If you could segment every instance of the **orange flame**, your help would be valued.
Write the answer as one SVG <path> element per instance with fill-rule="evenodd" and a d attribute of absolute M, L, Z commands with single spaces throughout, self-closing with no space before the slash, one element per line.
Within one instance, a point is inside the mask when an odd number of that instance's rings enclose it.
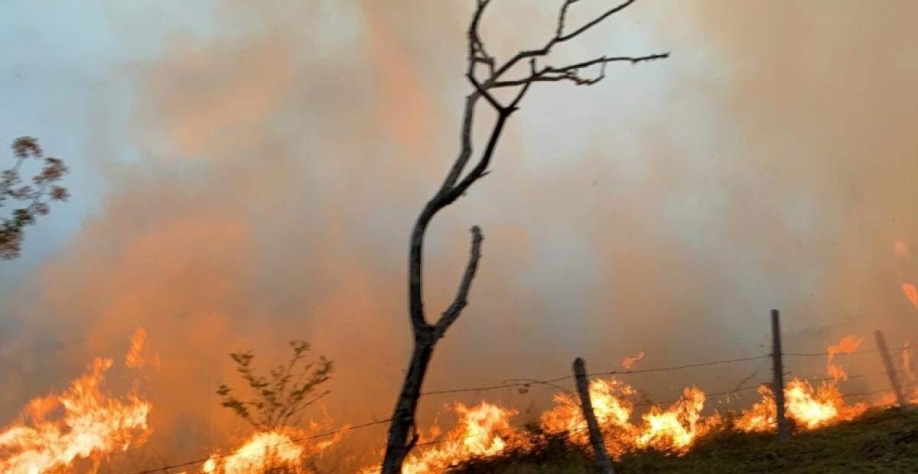
<path fill-rule="evenodd" d="M 713 416 L 709 423 L 700 423 L 706 397 L 702 390 L 693 387 L 684 389 L 683 397 L 665 410 L 658 406 L 654 406 L 641 416 L 642 424 L 638 425 L 631 423 L 634 405 L 629 399 L 637 393 L 632 387 L 616 379 L 591 381 L 589 390 L 594 412 L 605 438 L 606 447 L 613 456 L 618 457 L 628 451 L 648 448 L 671 453 L 683 453 L 700 436 L 720 420 Z M 541 419 L 542 428 L 549 433 L 565 433 L 575 443 L 586 444 L 589 436 L 577 396 L 569 394 L 560 394 L 555 396 L 556 407 L 543 415 Z"/>
<path fill-rule="evenodd" d="M 442 440 L 430 439 L 439 437 L 440 429 L 436 425 L 427 436 L 419 439 L 419 446 L 431 446 L 408 457 L 403 465 L 402 474 L 428 474 L 444 472 L 450 467 L 462 461 L 475 457 L 490 457 L 501 453 L 511 446 L 526 447 L 526 442 L 519 439 L 509 420 L 519 412 L 486 402 L 482 402 L 472 408 L 457 402 L 452 409 L 459 417 L 457 427 L 447 433 Z M 361 470 L 361 474 L 378 474 L 381 470 L 377 467 Z"/>
<path fill-rule="evenodd" d="M 631 369 L 635 363 L 643 359 L 645 355 L 644 351 L 640 351 L 636 356 L 626 357 L 622 362 L 622 367 L 626 369 Z"/>
<path fill-rule="evenodd" d="M 306 472 L 302 466 L 306 451 L 303 446 L 294 441 L 294 434 L 280 430 L 255 433 L 245 444 L 230 455 L 226 456 L 212 455 L 203 466 L 201 472 L 209 474 L 245 474 L 277 470 L 294 474 L 301 474 Z"/>
<path fill-rule="evenodd" d="M 913 284 L 906 282 L 901 284 L 902 290 L 912 305 L 918 308 L 918 290 Z"/>
<path fill-rule="evenodd" d="M 21 422 L 15 423 L 0 431 L 0 472 L 8 474 L 37 474 L 57 470 L 72 470 L 80 459 L 98 460 L 100 456 L 117 451 L 125 451 L 132 447 L 144 443 L 148 434 L 147 417 L 151 407 L 147 401 L 132 393 L 120 399 L 108 397 L 101 388 L 105 372 L 112 367 L 112 359 L 96 358 L 89 367 L 89 372 L 71 383 L 69 389 L 60 394 L 33 399 L 24 410 Z"/>
<path fill-rule="evenodd" d="M 841 339 L 837 345 L 830 345 L 827 350 L 828 357 L 827 366 L 827 372 L 835 381 L 847 380 L 848 376 L 847 372 L 833 362 L 834 357 L 838 354 L 850 354 L 857 350 L 863 341 L 863 337 L 858 338 L 852 334 Z"/>

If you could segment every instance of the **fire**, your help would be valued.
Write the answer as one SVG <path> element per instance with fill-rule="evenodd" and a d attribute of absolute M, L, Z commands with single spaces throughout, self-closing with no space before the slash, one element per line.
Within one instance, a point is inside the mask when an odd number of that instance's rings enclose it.
<path fill-rule="evenodd" d="M 209 474 L 215 473 L 226 474 L 247 474 L 261 472 L 271 472 L 275 470 L 292 474 L 302 474 L 306 472 L 302 467 L 306 452 L 305 448 L 293 439 L 297 436 L 288 430 L 274 430 L 255 433 L 250 439 L 232 454 L 227 456 L 212 455 L 203 466 L 201 472 Z"/>
<path fill-rule="evenodd" d="M 152 405 L 132 392 L 121 398 L 114 398 L 105 394 L 101 387 L 105 374 L 112 366 L 112 359 L 97 358 L 90 364 L 88 373 L 73 381 L 68 389 L 62 393 L 34 399 L 29 402 L 22 415 L 22 420 L 7 427 L 0 431 L 0 472 L 8 474 L 37 474 L 61 470 L 72 470 L 79 460 L 89 460 L 96 462 L 104 455 L 118 451 L 126 451 L 145 442 L 148 434 L 147 417 Z"/>
<path fill-rule="evenodd" d="M 93 473 L 102 456 L 144 444 L 149 433 L 146 420 L 152 405 L 132 392 L 121 398 L 108 397 L 100 388 L 106 371 L 113 365 L 110 359 L 97 358 L 86 375 L 72 382 L 70 388 L 61 394 L 33 399 L 23 411 L 22 421 L 0 431 L 0 472 L 14 474 L 41 474 L 53 472 L 82 472 L 79 462 L 93 463 Z M 719 413 L 703 414 L 708 397 L 699 387 L 685 388 L 680 399 L 668 405 L 646 405 L 635 388 L 617 378 L 590 380 L 589 388 L 592 406 L 609 454 L 616 458 L 636 450 L 652 450 L 675 455 L 686 454 L 702 436 L 727 427 Z M 455 428 L 445 432 L 436 425 L 418 438 L 415 451 L 404 461 L 404 474 L 436 474 L 469 459 L 498 456 L 511 450 L 532 450 L 535 433 L 525 433 L 510 423 L 518 411 L 492 403 L 482 402 L 471 407 L 457 402 L 452 408 L 458 420 Z M 304 474 L 316 472 L 311 463 L 329 447 L 339 441 L 348 428 L 334 429 L 332 438 L 312 443 L 319 425 L 312 422 L 307 430 L 285 427 L 261 430 L 251 435 L 236 449 L 227 454 L 215 453 L 196 471 L 202 474 L 238 474 L 283 472 L 287 474 Z M 849 376 L 836 362 L 837 355 L 854 353 L 864 340 L 851 334 L 827 348 L 827 370 L 832 378 L 817 385 L 794 377 L 784 388 L 787 419 L 800 430 L 811 430 L 860 416 L 867 408 L 866 403 L 846 404 L 837 384 Z M 539 417 L 540 433 L 561 437 L 587 448 L 589 438 L 578 395 L 564 391 L 553 396 L 554 406 Z M 744 432 L 772 432 L 776 426 L 776 409 L 772 388 L 764 384 L 758 389 L 762 399 L 740 413 L 732 426 Z M 146 335 L 141 328 L 135 335 L 124 364 L 135 370 L 149 365 L 144 348 Z M 908 343 L 902 349 L 903 367 L 908 377 L 913 377 Z M 645 356 L 643 352 L 622 361 L 626 369 Z M 359 471 L 364 474 L 378 473 L 378 467 Z"/>
<path fill-rule="evenodd" d="M 519 438 L 509 420 L 519 412 L 494 404 L 482 402 L 470 408 L 460 402 L 453 405 L 453 411 L 459 417 L 457 427 L 447 433 L 439 440 L 441 431 L 436 425 L 426 437 L 419 437 L 418 446 L 427 447 L 410 456 L 405 460 L 402 471 L 405 474 L 428 474 L 444 472 L 448 468 L 471 458 L 492 456 L 502 453 L 511 446 L 525 447 L 526 443 Z M 379 467 L 363 469 L 360 474 L 373 474 L 379 472 Z"/>
<path fill-rule="evenodd" d="M 918 307 L 918 290 L 912 283 L 904 282 L 901 285 L 901 286 L 904 293 L 913 306 Z"/>
<path fill-rule="evenodd" d="M 857 350 L 863 342 L 863 337 L 858 338 L 852 334 L 841 339 L 837 345 L 830 345 L 827 350 L 828 357 L 827 366 L 827 373 L 836 381 L 847 380 L 848 376 L 846 372 L 839 366 L 833 363 L 834 357 L 838 354 L 850 354 Z"/>
<path fill-rule="evenodd" d="M 406 459 L 403 470 L 404 474 L 423 474 L 443 472 L 448 467 L 468 458 L 493 456 L 504 451 L 513 440 L 515 431 L 509 420 L 519 412 L 494 404 L 483 402 L 471 408 L 459 403 L 454 406 L 454 411 L 459 417 L 458 426 L 446 434 L 443 442 L 429 441 L 432 447 Z"/>
<path fill-rule="evenodd" d="M 822 383 L 815 392 L 808 382 L 794 378 L 785 390 L 786 403 L 788 416 L 799 425 L 807 429 L 813 429 L 835 422 L 849 420 L 863 413 L 867 408 L 865 404 L 856 404 L 852 406 L 846 406 L 836 383 Z"/>
<path fill-rule="evenodd" d="M 313 473 L 311 463 L 320 457 L 326 449 L 338 443 L 349 429 L 350 425 L 344 425 L 335 430 L 330 430 L 331 420 L 323 408 L 324 418 L 318 422 L 313 420 L 304 428 L 285 426 L 259 430 L 248 437 L 243 444 L 229 454 L 213 453 L 201 467 L 200 472 L 204 474 L 244 474 L 267 473 L 302 474 Z M 321 431 L 326 431 L 325 435 L 315 435 Z"/>
<path fill-rule="evenodd" d="M 643 414 L 644 428 L 635 441 L 637 446 L 643 448 L 652 448 L 662 451 L 681 453 L 691 446 L 698 436 L 705 431 L 705 427 L 701 422 L 701 411 L 703 410 L 706 396 L 702 390 L 694 387 L 684 389 L 683 399 L 678 401 L 666 411 L 654 406 L 647 414 Z"/>
<path fill-rule="evenodd" d="M 799 427 L 805 429 L 814 429 L 838 422 L 850 420 L 862 414 L 867 408 L 866 404 L 861 403 L 846 405 L 835 381 L 823 382 L 815 391 L 809 382 L 795 378 L 784 389 L 785 396 L 786 416 Z M 770 387 L 762 386 L 759 390 L 763 397 L 762 401 L 755 404 L 751 409 L 744 412 L 742 416 L 735 424 L 738 429 L 749 432 L 761 432 L 774 430 L 776 426 L 776 408 L 773 393 Z"/>
<path fill-rule="evenodd" d="M 636 356 L 626 357 L 622 362 L 622 367 L 626 369 L 631 369 L 635 363 L 643 359 L 645 355 L 644 351 L 640 351 Z"/>
<path fill-rule="evenodd" d="M 742 431 L 749 432 L 765 432 L 774 430 L 777 424 L 776 419 L 776 404 L 774 398 L 774 392 L 772 387 L 763 384 L 759 386 L 758 391 L 762 398 L 761 401 L 757 402 L 749 409 L 743 412 L 742 415 L 735 423 L 736 428 Z"/>
<path fill-rule="evenodd" d="M 711 426 L 719 422 L 718 417 L 712 417 L 710 423 L 703 423 L 701 414 L 706 398 L 704 391 L 693 387 L 685 389 L 682 398 L 666 409 L 654 406 L 641 416 L 641 424 L 634 425 L 631 421 L 635 405 L 629 400 L 637 393 L 632 387 L 617 379 L 605 380 L 597 379 L 591 381 L 589 390 L 594 412 L 605 438 L 605 443 L 611 455 L 618 457 L 628 451 L 648 448 L 666 452 L 682 453 Z M 542 428 L 548 433 L 565 434 L 574 442 L 585 445 L 588 441 L 588 434 L 578 397 L 571 394 L 559 394 L 555 396 L 556 407 L 544 414 L 541 419 Z"/>
<path fill-rule="evenodd" d="M 846 405 L 838 387 L 838 382 L 848 378 L 846 371 L 832 362 L 836 355 L 854 353 L 863 341 L 863 337 L 859 338 L 852 334 L 841 339 L 838 344 L 829 346 L 827 350 L 827 370 L 832 380 L 821 383 L 815 390 L 809 382 L 796 378 L 788 383 L 784 391 L 787 417 L 802 429 L 813 429 L 840 421 L 850 420 L 860 415 L 867 409 L 867 405 L 862 403 Z M 738 429 L 749 432 L 772 431 L 776 426 L 776 407 L 772 387 L 764 386 L 758 388 L 763 400 L 754 404 L 752 408 L 744 412 L 736 423 Z"/>

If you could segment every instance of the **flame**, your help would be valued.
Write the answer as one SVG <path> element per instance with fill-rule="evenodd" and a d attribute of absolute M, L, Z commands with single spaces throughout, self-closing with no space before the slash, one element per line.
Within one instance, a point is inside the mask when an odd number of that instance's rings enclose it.
<path fill-rule="evenodd" d="M 0 431 L 0 472 L 14 474 L 38 474 L 77 471 L 80 460 L 89 460 L 97 464 L 102 456 L 143 444 L 148 434 L 147 418 L 151 405 L 133 392 L 120 399 L 105 397 L 100 388 L 105 372 L 113 365 L 110 359 L 97 358 L 87 374 L 71 383 L 71 387 L 61 394 L 33 399 L 23 410 L 23 421 Z M 668 405 L 637 403 L 639 392 L 623 381 L 612 378 L 590 380 L 589 387 L 592 406 L 609 454 L 617 459 L 629 452 L 648 449 L 679 456 L 688 452 L 702 436 L 727 426 L 719 413 L 703 415 L 708 396 L 698 387 L 685 388 L 680 399 Z M 516 429 L 510 421 L 519 412 L 487 401 L 470 407 L 460 403 L 451 406 L 458 420 L 455 428 L 446 432 L 436 425 L 420 436 L 413 454 L 406 459 L 402 470 L 406 474 L 427 474 L 443 472 L 470 458 L 493 457 L 512 450 L 531 450 L 535 435 Z M 308 431 L 286 427 L 257 431 L 229 454 L 214 453 L 199 469 L 200 474 L 239 474 L 280 472 L 298 474 L 312 472 L 311 459 L 340 440 L 347 427 L 335 431 L 335 437 L 314 443 L 306 441 L 319 425 L 313 422 Z M 852 353 L 860 347 L 864 338 L 849 335 L 827 348 L 827 370 L 832 378 L 814 387 L 809 381 L 793 378 L 784 389 L 787 417 L 798 429 L 811 430 L 860 416 L 867 408 L 866 403 L 846 404 L 837 384 L 847 378 L 846 371 L 834 363 L 837 355 Z M 554 406 L 540 416 L 541 433 L 563 437 L 575 444 L 588 445 L 589 437 L 578 395 L 566 391 L 553 396 Z M 763 385 L 758 388 L 762 399 L 740 413 L 733 426 L 743 432 L 762 432 L 776 429 L 776 407 L 771 387 Z M 141 329 L 133 336 L 125 364 L 134 370 L 148 365 L 145 350 L 146 333 Z M 912 375 L 908 342 L 902 350 L 904 372 Z M 621 362 L 627 368 L 644 357 L 644 351 Z M 359 471 L 363 474 L 379 473 L 378 467 Z M 918 390 L 909 397 L 918 401 Z M 893 403 L 886 399 L 878 404 Z"/>
<path fill-rule="evenodd" d="M 901 285 L 902 290 L 912 305 L 918 308 L 918 290 L 912 283 L 904 282 Z"/>
<path fill-rule="evenodd" d="M 622 362 L 622 368 L 630 370 L 634 364 L 638 361 L 642 360 L 645 356 L 644 351 L 640 351 L 636 356 L 626 357 Z"/>
<path fill-rule="evenodd" d="M 848 335 L 840 340 L 837 345 L 830 345 L 827 350 L 828 357 L 827 366 L 827 373 L 836 381 L 848 380 L 848 376 L 847 372 L 833 362 L 834 357 L 838 354 L 850 354 L 857 350 L 862 343 L 864 338 L 858 338 L 853 335 Z"/>
<path fill-rule="evenodd" d="M 829 346 L 827 350 L 827 371 L 833 380 L 822 382 L 815 390 L 808 381 L 795 378 L 784 389 L 786 413 L 788 418 L 803 429 L 813 429 L 825 426 L 836 422 L 850 420 L 862 414 L 867 408 L 866 404 L 861 403 L 846 405 L 838 387 L 838 382 L 848 378 L 846 371 L 832 362 L 837 354 L 852 354 L 863 343 L 863 338 L 850 335 L 841 339 L 838 344 Z M 772 387 L 764 385 L 758 389 L 763 398 L 742 414 L 735 424 L 738 429 L 749 432 L 773 431 L 776 426 L 776 406 Z"/>
<path fill-rule="evenodd" d="M 684 452 L 698 438 L 719 422 L 719 418 L 715 416 L 706 423 L 702 423 L 702 412 L 706 397 L 702 390 L 694 387 L 685 388 L 682 398 L 666 409 L 655 405 L 641 416 L 642 423 L 637 425 L 630 422 L 636 405 L 630 401 L 637 393 L 632 387 L 619 380 L 614 379 L 606 380 L 597 379 L 591 381 L 589 389 L 593 410 L 604 436 L 606 446 L 611 455 L 619 457 L 626 452 L 638 449 L 651 449 L 678 454 Z M 541 419 L 542 429 L 551 434 L 566 433 L 570 440 L 579 444 L 587 444 L 589 439 L 586 422 L 583 416 L 578 397 L 571 394 L 560 394 L 555 396 L 556 407 L 544 414 Z"/>
<path fill-rule="evenodd" d="M 749 432 L 764 432 L 774 430 L 777 425 L 776 418 L 776 404 L 774 398 L 774 392 L 772 387 L 764 384 L 759 386 L 758 391 L 762 399 L 754 404 L 750 409 L 744 411 L 739 419 L 735 423 L 736 428 L 742 431 Z"/>
<path fill-rule="evenodd" d="M 489 457 L 503 452 L 513 440 L 512 435 L 515 431 L 510 422 L 511 418 L 519 412 L 487 402 L 483 402 L 471 408 L 461 403 L 454 405 L 454 412 L 459 416 L 458 425 L 455 429 L 447 433 L 444 441 L 429 441 L 432 447 L 406 459 L 403 469 L 403 474 L 423 474 L 444 472 L 447 468 L 463 460 L 475 457 Z"/>
<path fill-rule="evenodd" d="M 450 467 L 468 459 L 494 456 L 503 452 L 511 446 L 526 447 L 526 442 L 519 438 L 509 420 L 519 412 L 494 404 L 482 402 L 475 406 L 470 407 L 458 402 L 451 408 L 458 417 L 457 427 L 446 433 L 440 440 L 441 429 L 436 425 L 424 436 L 419 436 L 417 445 L 423 448 L 407 458 L 403 465 L 402 474 L 428 474 L 444 472 Z M 376 474 L 380 472 L 379 467 L 362 469 L 359 474 Z"/>
<path fill-rule="evenodd" d="M 72 471 L 77 461 L 88 459 L 96 462 L 104 455 L 118 451 L 126 451 L 130 448 L 144 443 L 149 433 L 147 417 L 152 405 L 132 392 L 121 399 L 107 396 L 101 388 L 105 373 L 112 367 L 112 359 L 97 358 L 89 366 L 88 373 L 73 381 L 68 389 L 60 394 L 37 398 L 29 402 L 23 412 L 22 420 L 7 427 L 0 431 L 0 472 L 8 474 L 37 474 L 62 470 Z"/>
<path fill-rule="evenodd" d="M 637 446 L 641 448 L 653 448 L 657 450 L 681 453 L 686 451 L 704 430 L 704 426 L 700 423 L 702 410 L 705 402 L 705 393 L 700 389 L 692 387 L 684 389 L 683 399 L 678 401 L 666 411 L 654 406 L 649 413 L 643 414 L 644 428 L 635 441 Z"/>
<path fill-rule="evenodd" d="M 288 426 L 259 430 L 248 437 L 243 444 L 229 454 L 214 452 L 202 466 L 200 472 L 206 474 L 239 474 L 262 473 L 305 474 L 315 470 L 306 468 L 310 461 L 319 456 L 328 448 L 338 443 L 349 429 L 350 425 L 345 425 L 335 430 L 330 430 L 331 421 L 322 405 L 323 416 L 322 422 L 310 421 L 304 429 Z M 329 431 L 322 435 L 314 435 L 320 431 Z"/>
<path fill-rule="evenodd" d="M 275 470 L 292 474 L 302 474 L 306 472 L 302 465 L 306 454 L 306 449 L 294 440 L 297 436 L 290 430 L 273 430 L 256 433 L 245 443 L 231 454 L 226 456 L 212 455 L 202 466 L 201 472 L 208 474 L 247 474 L 261 472 L 270 472 Z"/>

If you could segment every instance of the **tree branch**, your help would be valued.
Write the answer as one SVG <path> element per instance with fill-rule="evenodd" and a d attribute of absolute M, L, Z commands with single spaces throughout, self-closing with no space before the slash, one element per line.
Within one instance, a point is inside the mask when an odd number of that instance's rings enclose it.
<path fill-rule="evenodd" d="M 547 56 L 555 45 L 561 43 L 568 41 L 582 34 L 598 25 L 613 15 L 623 10 L 635 2 L 637 0 L 628 0 L 621 4 L 612 8 L 569 34 L 563 34 L 567 13 L 570 6 L 580 0 L 564 0 L 560 12 L 555 34 L 542 48 L 522 51 L 513 57 L 497 69 L 491 76 L 491 81 L 496 82 L 500 77 L 511 69 L 522 60 L 531 58 Z"/>
<path fill-rule="evenodd" d="M 627 0 L 623 3 L 607 11 L 603 14 L 574 31 L 566 35 L 557 35 L 555 43 L 565 42 L 578 36 L 599 24 L 609 17 L 633 4 L 637 0 Z M 566 11 L 567 6 L 579 0 L 566 0 L 562 11 Z M 563 17 L 562 15 L 561 21 L 563 21 Z"/>
<path fill-rule="evenodd" d="M 668 58 L 670 52 L 641 56 L 630 56 L 602 57 L 560 67 L 547 66 L 535 72 L 524 78 L 494 82 L 490 88 L 501 88 L 525 86 L 534 82 L 556 82 L 568 80 L 578 85 L 592 85 L 604 78 L 604 67 L 608 64 L 618 62 L 629 62 L 633 64 Z M 593 78 L 585 78 L 580 75 L 581 70 L 598 65 L 602 68 L 599 76 Z"/>
<path fill-rule="evenodd" d="M 469 259 L 461 282 L 455 298 L 453 302 L 442 315 L 434 327 L 433 335 L 435 340 L 441 338 L 449 328 L 457 319 L 467 304 L 467 299 L 471 284 L 475 276 L 481 255 L 481 246 L 483 238 L 480 228 L 476 226 L 471 227 L 472 240 Z"/>

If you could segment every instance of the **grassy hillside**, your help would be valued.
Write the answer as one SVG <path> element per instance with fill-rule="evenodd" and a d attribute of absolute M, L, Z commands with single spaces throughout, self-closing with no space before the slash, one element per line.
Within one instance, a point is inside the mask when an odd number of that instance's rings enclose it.
<path fill-rule="evenodd" d="M 918 411 L 903 411 L 893 409 L 869 412 L 857 420 L 810 432 L 798 433 L 784 446 L 777 446 L 772 435 L 752 435 L 730 432 L 717 433 L 701 440 L 691 452 L 683 457 L 669 456 L 652 452 L 634 453 L 623 458 L 615 466 L 617 474 L 672 473 L 779 473 L 783 474 L 890 473 L 918 473 Z M 456 474 L 575 474 L 595 472 L 587 453 L 559 439 L 542 441 L 539 448 L 529 453 L 514 453 L 495 459 L 473 461 L 452 471 Z"/>

